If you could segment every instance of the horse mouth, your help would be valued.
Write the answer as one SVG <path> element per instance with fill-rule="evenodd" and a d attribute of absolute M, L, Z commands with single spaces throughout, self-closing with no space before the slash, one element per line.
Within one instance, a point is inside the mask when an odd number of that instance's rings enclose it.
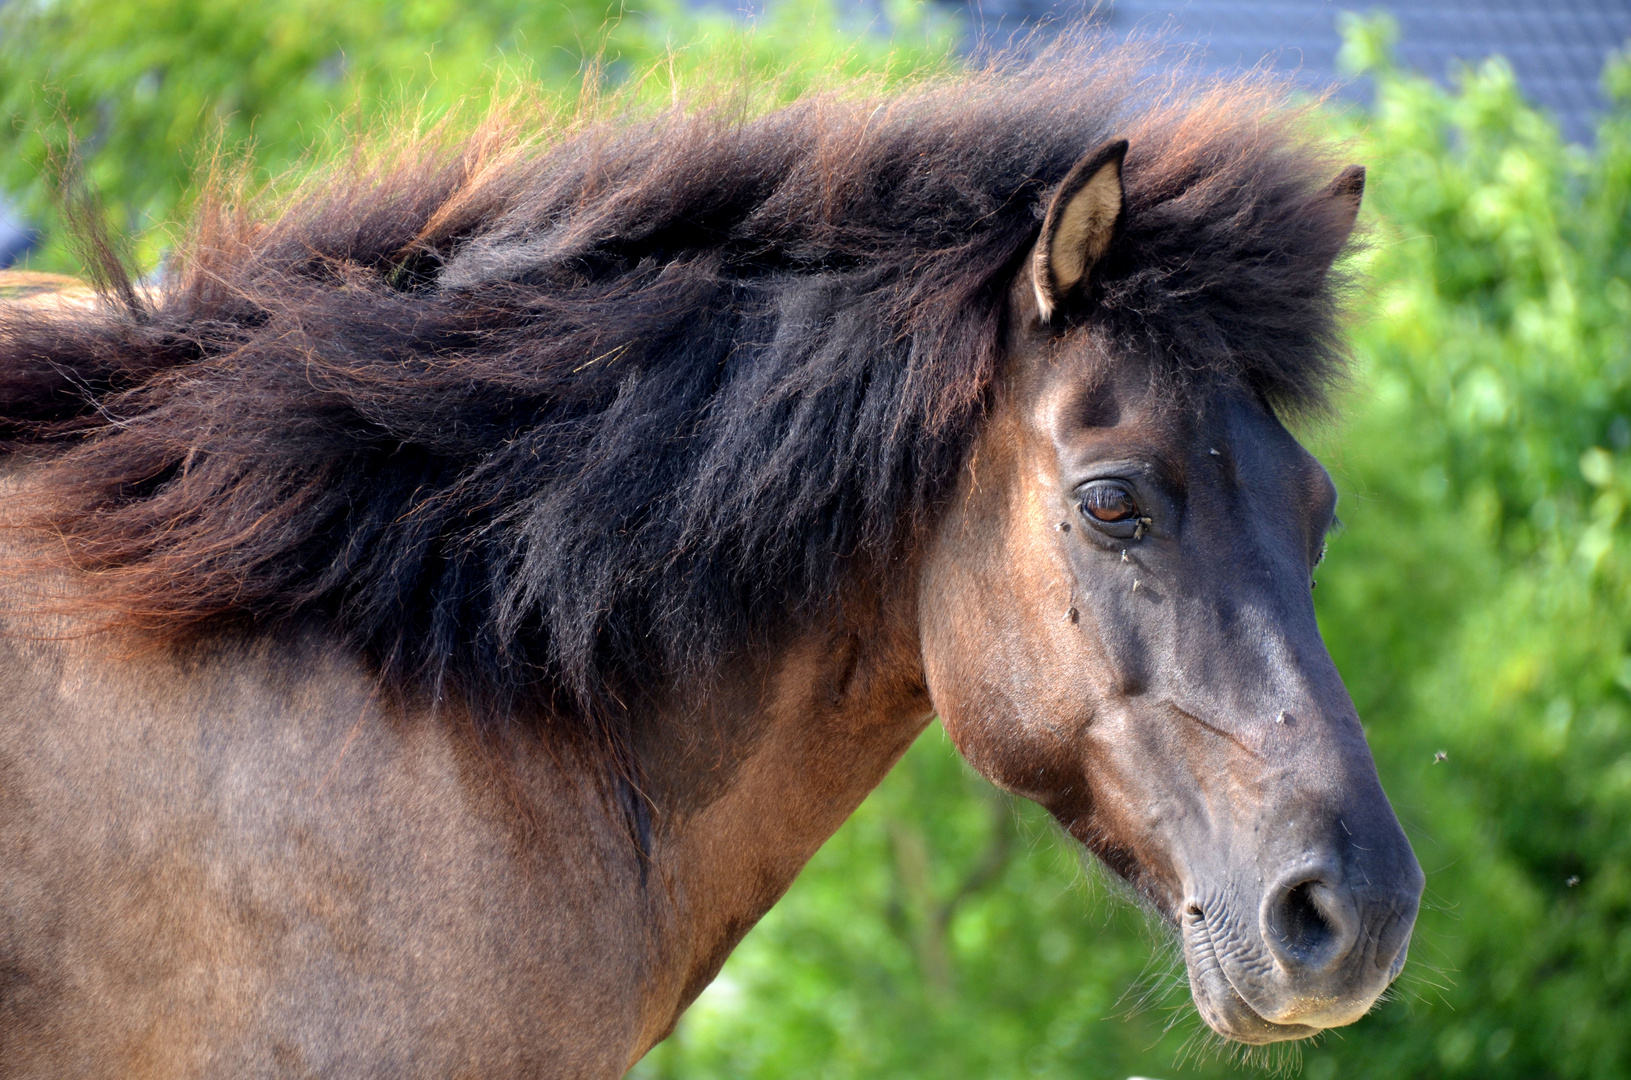
<path fill-rule="evenodd" d="M 1237 988 L 1219 959 L 1207 919 L 1198 907 L 1191 907 L 1186 911 L 1182 927 L 1182 937 L 1193 1001 L 1203 1020 L 1215 1031 L 1226 1038 L 1245 1044 L 1258 1045 L 1308 1038 L 1319 1033 L 1323 1028 L 1301 1024 L 1280 1024 L 1264 1018 Z"/>

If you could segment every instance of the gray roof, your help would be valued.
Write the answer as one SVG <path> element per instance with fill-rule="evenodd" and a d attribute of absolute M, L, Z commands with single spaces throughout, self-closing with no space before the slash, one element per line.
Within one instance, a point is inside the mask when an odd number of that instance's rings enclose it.
<path fill-rule="evenodd" d="M 1400 26 L 1397 55 L 1402 64 L 1444 82 L 1457 62 L 1477 62 L 1495 53 L 1507 57 L 1526 96 L 1556 116 L 1569 140 L 1589 142 L 1596 117 L 1605 104 L 1599 75 L 1610 52 L 1631 43 L 1631 0 L 1394 0 L 1333 2 L 1329 0 L 1107 0 L 1084 16 L 1118 36 L 1137 31 L 1199 46 L 1209 67 L 1249 68 L 1263 61 L 1314 86 L 1339 83 L 1337 18 L 1342 11 L 1388 11 Z M 999 36 L 1038 19 L 1083 17 L 1081 0 L 961 0 L 989 36 Z M 1343 92 L 1363 99 L 1370 88 L 1362 82 L 1345 86 Z"/>
<path fill-rule="evenodd" d="M 32 231 L 15 220 L 15 213 L 3 197 L 0 197 L 0 270 L 10 266 L 30 248 L 34 240 L 34 235 Z"/>

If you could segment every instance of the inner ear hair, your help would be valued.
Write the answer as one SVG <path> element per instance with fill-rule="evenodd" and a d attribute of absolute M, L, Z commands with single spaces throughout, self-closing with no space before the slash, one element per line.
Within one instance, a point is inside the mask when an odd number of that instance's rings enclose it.
<path fill-rule="evenodd" d="M 1129 144 L 1124 138 L 1108 142 L 1079 160 L 1065 177 L 1048 205 L 1041 232 L 1030 260 L 1031 274 L 1041 322 L 1047 323 L 1058 306 L 1083 284 L 1094 265 L 1103 256 L 1115 233 L 1124 208 L 1122 165 Z"/>

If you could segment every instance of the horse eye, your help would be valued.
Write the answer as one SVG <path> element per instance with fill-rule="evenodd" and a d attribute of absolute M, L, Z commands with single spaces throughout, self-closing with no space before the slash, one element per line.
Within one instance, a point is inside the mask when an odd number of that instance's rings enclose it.
<path fill-rule="evenodd" d="M 1082 489 L 1081 508 L 1082 512 L 1097 523 L 1110 524 L 1133 521 L 1138 515 L 1137 505 L 1130 490 L 1123 484 L 1113 481 L 1095 481 Z"/>

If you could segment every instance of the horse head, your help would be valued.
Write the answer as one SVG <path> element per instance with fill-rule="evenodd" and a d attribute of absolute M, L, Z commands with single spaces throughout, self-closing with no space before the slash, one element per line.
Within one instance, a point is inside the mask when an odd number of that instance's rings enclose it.
<path fill-rule="evenodd" d="M 967 760 L 1001 787 L 1039 802 L 1179 929 L 1196 1006 L 1215 1031 L 1242 1042 L 1263 1043 L 1303 1037 L 1362 1017 L 1401 970 L 1423 886 L 1423 874 L 1381 788 L 1354 706 L 1320 637 L 1311 596 L 1312 574 L 1335 516 L 1336 490 L 1323 468 L 1289 433 L 1264 395 L 1241 379 L 1174 376 L 1183 362 L 1132 348 L 1095 319 L 1093 271 L 1115 244 L 1123 202 L 1123 141 L 1084 157 L 1052 196 L 1038 240 L 1009 290 L 1005 363 L 959 488 L 929 547 L 920 598 L 924 663 L 934 707 Z M 1333 218 L 1345 239 L 1358 212 L 1364 173 L 1350 168 L 1312 202 L 1308 213 Z"/>

